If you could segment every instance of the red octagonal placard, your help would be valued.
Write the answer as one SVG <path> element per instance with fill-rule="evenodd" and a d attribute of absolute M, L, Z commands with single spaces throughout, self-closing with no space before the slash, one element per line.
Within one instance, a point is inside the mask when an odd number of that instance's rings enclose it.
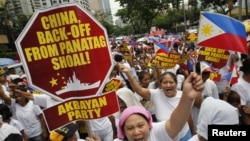
<path fill-rule="evenodd" d="M 28 80 L 31 86 L 58 99 L 65 99 L 75 97 L 87 97 L 100 94 L 105 84 L 105 82 L 113 66 L 110 48 L 108 46 L 108 37 L 105 28 L 90 14 L 77 4 L 68 4 L 41 10 L 35 12 L 23 31 L 18 38 L 16 42 L 18 52 L 24 65 L 24 69 L 27 74 Z"/>

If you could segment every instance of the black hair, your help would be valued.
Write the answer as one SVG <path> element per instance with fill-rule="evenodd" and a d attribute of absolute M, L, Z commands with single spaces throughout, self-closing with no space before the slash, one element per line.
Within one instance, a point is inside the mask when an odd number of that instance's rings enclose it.
<path fill-rule="evenodd" d="M 115 54 L 114 56 L 114 60 L 117 62 L 121 62 L 123 60 L 123 56 L 119 54 Z"/>
<path fill-rule="evenodd" d="M 113 70 L 116 70 L 119 74 L 120 70 L 119 72 L 119 66 L 118 65 L 114 65 L 113 68 Z"/>
<path fill-rule="evenodd" d="M 2 115 L 3 121 L 7 120 L 8 119 L 13 116 L 13 115 L 9 107 L 7 107 L 9 106 L 4 103 L 1 103 L 0 106 L 0 115 Z"/>
<path fill-rule="evenodd" d="M 250 74 L 250 58 L 246 58 L 243 62 L 243 64 L 240 68 L 241 71 L 245 74 Z"/>
<path fill-rule="evenodd" d="M 138 77 L 138 79 L 141 83 L 142 78 L 146 75 L 148 75 L 146 74 L 150 75 L 150 73 L 144 70 L 142 71 L 137 73 Z"/>
<path fill-rule="evenodd" d="M 235 102 L 239 102 L 240 104 L 240 98 L 239 101 L 235 101 L 237 100 L 233 97 L 236 95 L 239 95 L 236 91 L 232 90 L 231 89 L 227 97 L 227 102 L 231 104 L 231 103 Z"/>
<path fill-rule="evenodd" d="M 190 42 L 188 45 L 189 47 L 194 48 L 195 48 L 195 46 L 194 42 Z"/>
<path fill-rule="evenodd" d="M 18 84 L 19 82 L 23 82 L 23 79 L 21 78 L 16 78 L 11 81 L 11 82 L 15 84 Z"/>
<path fill-rule="evenodd" d="M 192 47 L 188 47 L 187 50 L 187 51 L 192 50 L 196 50 Z"/>
<path fill-rule="evenodd" d="M 178 48 L 178 44 L 176 43 L 174 43 L 173 46 L 173 48 Z"/>
<path fill-rule="evenodd" d="M 3 141 L 23 141 L 23 138 L 20 134 L 16 133 L 12 133 L 8 135 Z"/>
<path fill-rule="evenodd" d="M 177 83 L 177 79 L 176 75 L 172 72 L 167 71 L 167 72 L 162 73 L 159 78 L 159 82 L 161 85 L 163 77 L 167 75 L 169 75 L 173 78 L 176 83 Z"/>

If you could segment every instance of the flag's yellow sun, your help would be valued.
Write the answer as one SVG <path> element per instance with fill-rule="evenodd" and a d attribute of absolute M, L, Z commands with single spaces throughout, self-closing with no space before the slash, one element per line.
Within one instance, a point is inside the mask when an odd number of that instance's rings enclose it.
<path fill-rule="evenodd" d="M 204 36 L 208 36 L 211 35 L 212 31 L 213 33 L 213 29 L 212 25 L 206 24 L 207 25 L 203 25 L 202 29 L 202 33 Z"/>

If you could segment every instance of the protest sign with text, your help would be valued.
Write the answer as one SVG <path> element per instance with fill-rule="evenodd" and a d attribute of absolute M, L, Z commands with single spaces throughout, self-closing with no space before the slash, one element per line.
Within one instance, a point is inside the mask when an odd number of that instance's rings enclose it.
<path fill-rule="evenodd" d="M 56 105 L 43 110 L 44 116 L 47 122 L 46 122 L 49 129 L 49 130 L 53 130 L 74 121 L 81 120 L 87 120 L 96 119 L 111 115 L 112 114 L 120 110 L 119 109 L 119 108 L 117 99 L 115 91 L 114 91 L 98 96 L 82 99 L 84 98 L 78 99 L 71 99 L 63 102 Z"/>
<path fill-rule="evenodd" d="M 19 37 L 16 42 L 17 48 L 23 63 L 24 69 L 27 74 L 30 85 L 35 88 L 60 100 L 75 97 L 81 97 L 92 96 L 97 94 L 101 94 L 109 72 L 111 72 L 113 63 L 109 47 L 108 46 L 108 39 L 106 31 L 104 27 L 84 9 L 80 6 L 76 4 L 66 4 L 58 6 L 36 11 Z"/>

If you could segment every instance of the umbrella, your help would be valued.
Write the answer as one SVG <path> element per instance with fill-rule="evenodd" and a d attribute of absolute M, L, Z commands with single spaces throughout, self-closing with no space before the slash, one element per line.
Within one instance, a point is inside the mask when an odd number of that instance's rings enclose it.
<path fill-rule="evenodd" d="M 148 38 L 147 37 L 144 37 L 140 38 L 136 41 L 139 42 L 143 42 L 148 40 Z"/>
<path fill-rule="evenodd" d="M 123 41 L 123 42 L 128 43 L 131 41 L 131 38 L 127 37 L 128 38 L 124 38 Z"/>
<path fill-rule="evenodd" d="M 149 40 L 153 41 L 155 44 L 157 41 L 157 44 L 160 40 L 160 38 L 158 37 L 149 37 Z"/>
<path fill-rule="evenodd" d="M 0 58 L 0 66 L 5 66 L 13 64 L 17 63 L 12 59 L 10 58 Z"/>
<path fill-rule="evenodd" d="M 148 33 L 148 37 L 154 36 L 154 33 L 150 33 L 149 35 Z"/>
<path fill-rule="evenodd" d="M 162 39 L 157 43 L 166 43 L 170 41 L 167 39 Z"/>
<path fill-rule="evenodd" d="M 162 30 L 158 30 L 152 33 L 155 35 L 162 35 L 167 34 Z"/>
<path fill-rule="evenodd" d="M 179 43 L 181 43 L 179 39 L 177 38 L 176 37 L 173 41 L 173 43 L 181 44 Z"/>

